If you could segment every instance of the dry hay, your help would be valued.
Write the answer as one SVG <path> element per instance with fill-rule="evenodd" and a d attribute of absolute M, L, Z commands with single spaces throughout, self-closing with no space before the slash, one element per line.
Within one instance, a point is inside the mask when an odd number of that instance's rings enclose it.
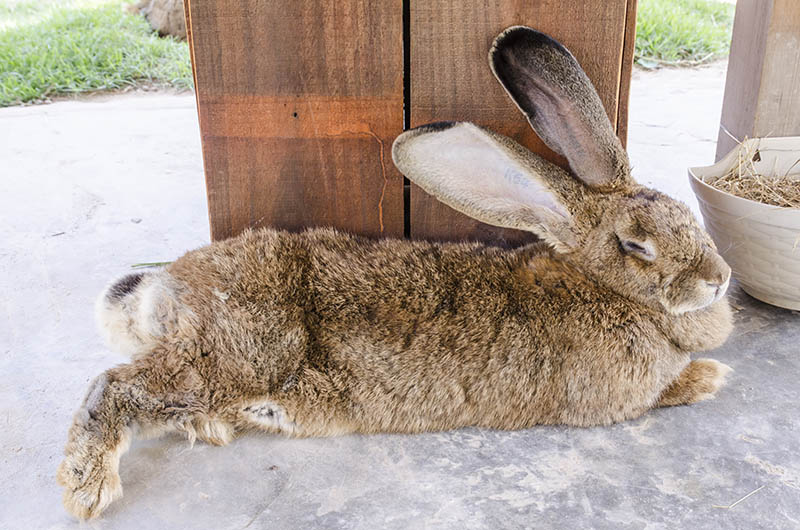
<path fill-rule="evenodd" d="M 800 209 L 800 158 L 782 175 L 775 175 L 776 170 L 771 171 L 769 176 L 758 172 L 755 167 L 755 163 L 761 160 L 758 146 L 754 145 L 748 149 L 741 148 L 738 152 L 738 162 L 726 173 L 720 176 L 705 177 L 704 182 L 720 190 L 742 198 L 780 207 Z M 798 167 L 798 172 L 792 173 L 794 167 Z"/>

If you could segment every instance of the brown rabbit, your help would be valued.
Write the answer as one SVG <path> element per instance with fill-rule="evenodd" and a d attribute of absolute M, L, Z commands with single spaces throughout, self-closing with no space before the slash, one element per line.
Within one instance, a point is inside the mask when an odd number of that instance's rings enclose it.
<path fill-rule="evenodd" d="M 417 432 L 473 426 L 516 430 L 538 424 L 599 425 L 634 418 L 655 407 L 693 403 L 714 396 L 729 368 L 711 359 L 690 360 L 690 353 L 719 347 L 731 331 L 731 313 L 724 296 L 731 271 L 685 205 L 633 182 L 625 154 L 591 84 L 572 55 L 552 38 L 528 28 L 512 27 L 498 37 L 489 56 L 493 71 L 548 146 L 568 159 L 571 173 L 556 167 L 512 141 L 470 123 L 438 123 L 407 131 L 395 141 L 392 157 L 402 172 L 441 201 L 483 222 L 535 232 L 544 241 L 508 251 L 477 243 L 443 244 L 394 240 L 375 241 L 320 228 L 298 234 L 260 229 L 188 253 L 164 269 L 131 275 L 111 285 L 98 300 L 98 322 L 111 345 L 133 355 L 132 362 L 109 370 L 95 380 L 70 429 L 65 459 L 57 472 L 67 509 L 80 518 L 96 516 L 122 492 L 118 472 L 119 458 L 137 433 L 178 429 L 212 444 L 225 445 L 239 432 L 252 427 L 295 436 L 324 436 L 354 432 Z"/>

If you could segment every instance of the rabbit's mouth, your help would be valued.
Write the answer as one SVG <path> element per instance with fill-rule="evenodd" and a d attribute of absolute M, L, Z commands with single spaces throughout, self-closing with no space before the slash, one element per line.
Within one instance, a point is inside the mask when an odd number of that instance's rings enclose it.
<path fill-rule="evenodd" d="M 712 303 L 719 301 L 726 293 L 729 286 L 730 278 L 729 278 L 721 285 L 716 287 L 714 298 Z"/>
<path fill-rule="evenodd" d="M 723 298 L 727 291 L 730 279 L 728 278 L 723 283 L 719 284 L 708 282 L 701 280 L 701 284 L 697 288 L 695 296 L 686 299 L 676 304 L 670 304 L 669 311 L 673 314 L 678 315 L 703 309 L 717 302 Z"/>

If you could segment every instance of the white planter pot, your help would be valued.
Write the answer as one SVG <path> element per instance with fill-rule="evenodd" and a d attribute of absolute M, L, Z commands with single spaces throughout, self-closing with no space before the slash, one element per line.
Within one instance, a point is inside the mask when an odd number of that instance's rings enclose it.
<path fill-rule="evenodd" d="M 757 148 L 761 160 L 753 164 L 760 174 L 786 174 L 800 158 L 800 137 L 748 139 L 713 166 L 689 168 L 690 184 L 698 200 L 707 230 L 744 290 L 753 297 L 773 305 L 800 311 L 800 209 L 777 207 L 741 198 L 719 190 L 705 183 L 704 179 L 725 174 L 738 163 L 738 153 L 741 149 L 753 153 Z M 800 172 L 800 163 L 791 172 Z"/>

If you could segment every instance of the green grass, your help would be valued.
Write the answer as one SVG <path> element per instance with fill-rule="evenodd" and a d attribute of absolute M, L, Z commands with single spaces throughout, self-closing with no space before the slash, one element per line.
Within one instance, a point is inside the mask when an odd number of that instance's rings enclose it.
<path fill-rule="evenodd" d="M 130 0 L 0 0 L 0 107 L 44 100 L 54 96 L 146 85 L 168 86 L 183 90 L 192 88 L 192 77 L 187 43 L 156 36 L 142 17 L 125 13 L 122 7 Z M 712 0 L 639 0 L 637 22 L 636 61 L 645 66 L 664 64 L 692 65 L 722 57 L 728 52 L 734 9 L 732 5 Z"/>
<path fill-rule="evenodd" d="M 724 57 L 729 50 L 734 11 L 734 5 L 713 0 L 639 0 L 638 7 L 635 52 L 637 62 L 645 66 L 651 66 L 659 64 L 694 65 Z"/>
<path fill-rule="evenodd" d="M 187 44 L 170 38 L 159 38 L 142 17 L 124 13 L 122 1 L 97 0 L 51 1 L 42 0 L 0 1 L 0 31 L 0 107 L 43 100 L 57 95 L 117 89 L 143 85 L 163 85 L 185 90 L 192 88 L 192 75 Z"/>

